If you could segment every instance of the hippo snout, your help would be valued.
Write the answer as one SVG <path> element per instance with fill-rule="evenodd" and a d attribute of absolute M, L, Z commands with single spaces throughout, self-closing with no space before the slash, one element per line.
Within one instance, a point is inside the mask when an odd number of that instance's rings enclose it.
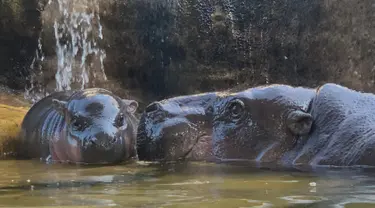
<path fill-rule="evenodd" d="M 120 137 L 115 135 L 111 135 L 105 132 L 99 132 L 92 137 L 87 140 L 87 143 L 88 147 L 94 147 L 100 149 L 108 150 L 112 148 L 120 141 Z"/>
<path fill-rule="evenodd" d="M 126 150 L 124 144 L 120 135 L 114 136 L 104 132 L 100 132 L 86 140 L 86 144 L 84 145 L 81 154 L 83 162 L 84 161 L 87 163 L 110 163 L 120 161 L 126 157 L 126 155 L 130 154 L 130 150 Z"/>

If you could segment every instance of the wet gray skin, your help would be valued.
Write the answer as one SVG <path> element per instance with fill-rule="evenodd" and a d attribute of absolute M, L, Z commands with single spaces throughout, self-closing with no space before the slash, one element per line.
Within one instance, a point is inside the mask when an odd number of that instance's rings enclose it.
<path fill-rule="evenodd" d="M 313 100 L 310 112 L 314 120 L 314 128 L 304 141 L 286 156 L 293 159 L 293 164 L 308 164 L 313 166 L 320 165 L 345 166 L 352 166 L 356 165 L 365 166 L 374 166 L 375 164 L 375 104 L 375 94 L 358 92 L 336 84 L 328 83 L 317 89 L 316 97 Z"/>
<path fill-rule="evenodd" d="M 208 93 L 176 97 L 152 103 L 147 106 L 141 117 L 138 130 L 137 145 L 138 156 L 140 160 L 162 161 L 191 160 L 209 160 L 212 156 L 211 145 L 212 119 L 212 104 L 217 97 L 218 93 L 214 92 Z"/>
<path fill-rule="evenodd" d="M 56 92 L 42 99 L 31 107 L 23 121 L 20 135 L 22 143 L 20 146 L 19 155 L 20 158 L 39 158 L 46 161 L 68 162 L 72 163 L 91 164 L 106 164 L 116 163 L 136 157 L 136 132 L 138 121 L 134 114 L 138 106 L 137 101 L 122 99 L 104 89 L 97 88 L 85 89 L 86 90 Z"/>
<path fill-rule="evenodd" d="M 309 105 L 315 95 L 315 90 L 306 88 L 283 85 L 271 85 L 252 88 L 247 90 L 221 96 L 214 105 L 213 124 L 213 151 L 216 158 L 220 160 L 250 160 L 260 162 L 269 162 L 278 161 L 288 151 L 294 148 L 301 136 L 307 135 L 310 131 L 313 123 L 312 117 L 308 112 Z"/>

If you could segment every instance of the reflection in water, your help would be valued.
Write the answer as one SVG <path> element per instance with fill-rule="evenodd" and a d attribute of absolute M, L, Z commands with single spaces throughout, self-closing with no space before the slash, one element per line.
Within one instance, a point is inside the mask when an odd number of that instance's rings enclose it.
<path fill-rule="evenodd" d="M 102 167 L 88 166 L 83 167 L 67 165 L 48 165 L 42 164 L 37 161 L 0 161 L 0 207 L 7 206 L 17 207 L 66 206 L 133 207 L 255 207 L 261 208 L 272 207 L 298 208 L 303 207 L 375 207 L 375 179 L 374 170 L 368 169 L 316 169 L 312 170 L 294 169 L 284 169 L 265 167 L 259 168 L 251 167 L 245 164 L 205 164 L 199 163 L 162 165 L 149 163 L 141 163 Z"/>
<path fill-rule="evenodd" d="M 282 199 L 288 201 L 292 203 L 301 204 L 309 204 L 325 200 L 327 200 L 326 198 L 322 197 L 308 197 L 301 195 L 303 196 L 291 196 L 279 197 Z"/>

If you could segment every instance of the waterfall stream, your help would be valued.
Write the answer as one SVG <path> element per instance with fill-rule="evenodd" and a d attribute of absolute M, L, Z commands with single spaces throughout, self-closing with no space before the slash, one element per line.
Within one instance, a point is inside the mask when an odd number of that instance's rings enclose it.
<path fill-rule="evenodd" d="M 104 70 L 103 61 L 106 55 L 104 50 L 99 47 L 98 40 L 103 39 L 102 26 L 100 22 L 99 9 L 99 4 L 98 0 L 57 0 L 61 18 L 54 20 L 54 28 L 56 43 L 56 52 L 58 61 L 57 65 L 56 80 L 56 90 L 58 91 L 71 89 L 72 82 L 80 83 L 82 90 L 86 87 L 90 80 L 90 73 L 96 79 L 100 78 L 100 75 L 103 80 L 107 80 Z"/>
<path fill-rule="evenodd" d="M 51 35 L 54 35 L 55 42 L 56 64 L 53 64 L 55 72 L 55 81 L 56 85 L 54 91 L 58 91 L 74 89 L 83 89 L 89 87 L 95 86 L 95 82 L 107 80 L 104 68 L 104 60 L 106 57 L 106 53 L 104 49 L 100 47 L 100 43 L 104 38 L 100 21 L 99 10 L 99 0 L 49 0 L 48 5 L 52 4 L 55 7 L 53 17 L 53 30 Z M 44 88 L 42 80 L 37 80 L 43 77 L 42 63 L 45 58 L 43 54 L 41 41 L 39 38 L 38 47 L 35 53 L 35 57 L 30 66 L 31 74 L 29 78 L 30 84 L 25 91 L 25 98 L 34 102 L 49 94 Z"/>
<path fill-rule="evenodd" d="M 25 89 L 24 98 L 31 101 L 35 103 L 37 101 L 41 99 L 43 95 L 42 91 L 42 87 L 35 83 L 36 76 L 37 77 L 42 77 L 43 75 L 42 67 L 40 63 L 41 62 L 43 62 L 45 58 L 42 49 L 41 37 L 39 37 L 38 42 L 38 47 L 35 52 L 35 55 L 30 66 L 31 75 L 28 78 L 30 82 L 30 87 Z"/>

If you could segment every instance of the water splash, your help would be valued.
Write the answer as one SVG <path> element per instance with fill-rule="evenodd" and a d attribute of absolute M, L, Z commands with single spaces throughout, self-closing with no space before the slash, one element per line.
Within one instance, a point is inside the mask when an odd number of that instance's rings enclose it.
<path fill-rule="evenodd" d="M 93 81 L 102 78 L 105 82 L 107 78 L 104 71 L 104 64 L 103 64 L 106 54 L 104 50 L 99 47 L 98 41 L 103 39 L 102 26 L 100 23 L 99 8 L 99 0 L 56 0 L 58 4 L 58 9 L 60 13 L 56 18 L 54 22 L 54 30 L 56 42 L 57 70 L 55 77 L 56 81 L 56 91 L 69 90 L 72 88 L 72 84 L 76 83 L 80 84 L 81 90 L 88 86 L 91 76 Z M 49 3 L 50 5 L 54 0 L 50 0 Z"/>

